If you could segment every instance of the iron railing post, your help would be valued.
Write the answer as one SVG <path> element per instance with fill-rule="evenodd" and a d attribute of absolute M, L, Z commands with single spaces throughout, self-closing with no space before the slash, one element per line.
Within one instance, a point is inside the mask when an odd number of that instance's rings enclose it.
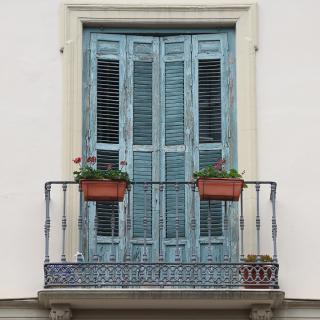
<path fill-rule="evenodd" d="M 125 256 L 126 262 L 130 262 L 131 260 L 131 248 L 130 244 L 131 226 L 131 205 L 130 207 L 131 199 L 131 186 L 130 183 L 127 187 L 128 193 L 128 201 L 126 215 L 126 232 L 125 239 L 126 243 Z"/>
<path fill-rule="evenodd" d="M 229 250 L 228 245 L 229 247 L 228 232 L 228 227 L 229 229 L 228 220 L 227 203 L 227 201 L 224 201 L 224 262 L 229 262 Z"/>
<path fill-rule="evenodd" d="M 257 262 L 260 262 L 261 258 L 260 253 L 260 228 L 261 224 L 260 213 L 260 197 L 259 199 L 260 191 L 260 184 L 258 183 L 257 182 L 255 186 L 256 188 L 256 225 L 257 243 Z"/>
<path fill-rule="evenodd" d="M 277 230 L 276 211 L 276 187 L 277 187 L 276 183 L 272 183 L 271 186 L 271 194 L 272 200 L 271 198 L 272 204 L 272 230 L 273 248 L 273 262 L 277 263 L 278 259 L 277 254 Z"/>
<path fill-rule="evenodd" d="M 192 194 L 192 201 L 191 206 L 192 204 L 191 212 L 192 216 L 191 217 L 191 223 L 192 241 L 192 252 L 191 261 L 192 263 L 196 263 L 197 262 L 196 247 L 196 226 L 195 207 L 195 184 L 193 183 L 191 184 Z"/>
<path fill-rule="evenodd" d="M 147 262 L 148 261 L 147 250 L 147 196 L 148 186 L 146 182 L 144 184 L 144 209 L 143 226 L 144 233 L 143 248 L 143 262 Z"/>
<path fill-rule="evenodd" d="M 159 255 L 158 260 L 159 262 L 163 262 L 164 261 L 163 250 L 162 245 L 163 247 L 163 239 L 164 225 L 164 221 L 165 219 L 163 210 L 164 202 L 164 184 L 162 183 L 160 183 L 159 188 L 160 195 L 159 196 L 159 202 L 160 200 L 159 207 L 159 250 Z"/>
<path fill-rule="evenodd" d="M 241 190 L 240 203 L 240 261 L 243 262 L 244 260 L 244 228 L 245 224 L 244 223 L 243 206 L 243 189 Z"/>
<path fill-rule="evenodd" d="M 82 252 L 82 239 L 83 233 L 82 235 L 83 221 L 82 215 L 83 211 L 83 205 L 81 210 L 81 207 L 79 211 L 78 222 L 78 246 L 77 257 L 76 255 L 77 262 L 83 262 L 84 260 L 84 258 Z M 80 203 L 84 203 L 82 193 L 81 184 L 79 184 L 80 199 Z M 87 201 L 85 205 L 85 210 L 87 210 Z"/>
<path fill-rule="evenodd" d="M 213 261 L 212 256 L 211 239 L 211 202 L 212 201 L 208 200 L 209 203 L 207 204 L 209 205 L 208 216 L 207 220 L 208 226 L 208 262 L 211 263 Z"/>
<path fill-rule="evenodd" d="M 98 253 L 97 255 L 98 238 L 98 219 L 96 207 L 95 205 L 94 223 L 93 227 L 94 231 L 94 247 L 92 261 L 94 262 L 98 262 L 99 260 Z"/>
<path fill-rule="evenodd" d="M 49 253 L 49 245 L 50 225 L 50 197 L 51 185 L 50 183 L 46 183 L 45 188 L 45 194 L 46 210 L 46 214 L 44 231 L 45 235 L 45 256 L 44 263 L 48 263 L 50 262 Z"/>
<path fill-rule="evenodd" d="M 181 260 L 180 250 L 179 245 L 179 227 L 180 223 L 179 216 L 179 210 L 178 203 L 179 199 L 178 195 L 179 189 L 179 184 L 177 183 L 175 183 L 175 192 L 176 192 L 175 196 L 176 202 L 175 200 L 176 210 L 175 228 L 176 234 L 176 243 L 175 258 L 175 262 L 180 262 Z"/>
<path fill-rule="evenodd" d="M 114 201 L 112 201 L 111 214 L 111 249 L 110 262 L 116 262 L 115 244 L 114 234 L 115 230 L 115 218 L 114 205 Z"/>
<path fill-rule="evenodd" d="M 62 224 L 62 247 L 61 262 L 66 262 L 65 248 L 66 236 L 66 229 L 67 225 L 66 214 L 66 198 L 67 184 L 65 183 L 64 182 L 62 186 L 63 194 L 63 205 Z"/>

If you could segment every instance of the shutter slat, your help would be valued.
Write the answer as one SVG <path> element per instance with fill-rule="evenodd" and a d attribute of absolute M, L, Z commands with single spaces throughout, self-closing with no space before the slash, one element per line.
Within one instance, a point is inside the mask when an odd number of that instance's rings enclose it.
<path fill-rule="evenodd" d="M 133 188 L 133 238 L 144 238 L 144 224 L 143 224 L 145 212 L 145 194 L 146 196 L 146 207 L 147 229 L 147 238 L 152 238 L 152 189 L 150 185 L 148 185 L 148 189 L 145 193 L 143 184 L 136 184 Z M 133 178 L 135 182 L 148 182 L 152 181 L 152 152 L 142 152 L 138 151 L 133 153 Z"/>
<path fill-rule="evenodd" d="M 185 181 L 185 154 L 178 152 L 170 152 L 166 154 L 165 160 L 166 162 L 165 169 L 166 177 L 166 181 L 174 181 L 181 182 Z M 175 185 L 167 185 L 166 190 L 166 238 L 176 238 L 176 194 Z M 178 198 L 179 225 L 179 237 L 185 237 L 185 185 L 179 185 Z"/>
<path fill-rule="evenodd" d="M 112 212 L 115 219 L 114 225 L 115 223 L 114 230 L 114 236 L 119 236 L 119 209 L 118 202 L 101 202 L 97 201 L 96 204 L 96 212 L 98 219 L 98 225 L 97 236 L 112 236 Z M 97 168 L 101 170 L 106 170 L 108 164 L 112 163 L 114 168 L 118 168 L 119 158 L 118 151 L 97 150 Z"/>
<path fill-rule="evenodd" d="M 115 144 L 119 143 L 119 61 L 109 60 L 97 59 L 97 143 L 106 143 Z M 113 128 L 110 130 L 102 130 L 105 128 Z"/>
<path fill-rule="evenodd" d="M 211 223 L 211 236 L 222 236 L 222 201 L 210 201 Z M 202 149 L 199 153 L 199 170 L 206 166 L 214 164 L 214 163 L 222 158 L 221 150 L 208 150 L 204 151 Z M 209 202 L 207 201 L 200 201 L 200 236 L 208 236 L 208 230 Z"/>
<path fill-rule="evenodd" d="M 220 59 L 204 59 L 199 61 L 198 72 L 198 87 L 199 93 L 198 97 L 199 109 L 199 143 L 210 143 L 221 142 L 221 72 Z"/>

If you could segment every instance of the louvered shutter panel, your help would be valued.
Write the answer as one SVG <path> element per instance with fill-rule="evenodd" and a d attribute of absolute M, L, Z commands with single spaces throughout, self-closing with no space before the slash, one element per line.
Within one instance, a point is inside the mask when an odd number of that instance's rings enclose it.
<path fill-rule="evenodd" d="M 133 238 L 143 238 L 145 230 L 144 221 L 146 217 L 146 237 L 151 239 L 152 235 L 152 190 L 149 184 L 145 190 L 145 184 L 138 184 L 134 186 L 133 197 Z M 133 157 L 133 178 L 135 182 L 148 182 L 152 181 L 152 152 L 143 152 L 135 151 Z"/>
<path fill-rule="evenodd" d="M 179 237 L 185 238 L 185 186 L 181 185 L 175 186 L 176 185 L 167 185 L 166 192 L 166 238 L 176 238 L 176 219 L 179 219 Z M 166 161 L 165 171 L 166 173 L 166 181 L 185 182 L 185 154 L 181 152 L 168 152 L 165 159 Z M 176 191 L 176 186 L 179 189 Z"/>
<path fill-rule="evenodd" d="M 193 47 L 193 85 L 195 112 L 195 121 L 196 127 L 195 142 L 198 146 L 198 155 L 196 164 L 200 169 L 208 165 L 212 165 L 218 160 L 224 158 L 229 166 L 228 124 L 227 110 L 228 88 L 226 61 L 227 47 L 226 34 L 214 34 L 212 35 L 196 35 L 192 37 Z M 199 206 L 200 211 L 199 218 L 199 228 L 198 233 L 200 244 L 200 261 L 206 261 L 208 249 L 206 240 L 209 234 L 208 219 L 209 213 L 211 218 L 211 225 L 210 232 L 212 239 L 220 239 L 223 235 L 222 225 L 223 221 L 222 214 L 223 212 L 222 203 L 218 201 L 200 201 Z M 218 241 L 213 244 L 214 249 L 213 254 L 215 261 L 221 261 L 222 257 L 222 243 Z"/>
<path fill-rule="evenodd" d="M 161 162 L 164 171 L 162 177 L 163 180 L 174 182 L 185 182 L 190 171 L 190 159 L 186 159 L 191 155 L 186 153 L 187 145 L 185 134 L 186 131 L 190 130 L 186 115 L 190 101 L 188 85 L 191 79 L 191 36 L 176 36 L 174 37 L 165 37 L 161 39 L 161 60 L 160 64 L 161 76 L 160 80 L 161 84 L 161 138 L 160 142 Z M 165 194 L 166 230 L 165 237 L 169 239 L 176 237 L 176 231 L 177 221 L 179 221 L 179 238 L 186 238 L 186 189 L 184 185 L 178 185 L 178 192 L 175 185 L 168 185 Z"/>
<path fill-rule="evenodd" d="M 152 61 L 134 61 L 133 64 L 133 145 L 152 145 L 152 77 Z"/>
<path fill-rule="evenodd" d="M 98 34 L 92 34 L 90 47 L 91 51 L 90 82 L 91 89 L 90 96 L 90 111 L 86 120 L 89 124 L 89 129 L 86 134 L 86 147 L 85 145 L 86 156 L 92 155 L 96 155 L 97 159 L 97 168 L 102 169 L 106 169 L 107 165 L 112 164 L 114 168 L 118 168 L 120 155 L 122 159 L 124 153 L 120 146 L 123 144 L 123 136 L 121 132 L 119 124 L 121 121 L 121 111 L 124 107 L 124 90 L 125 54 L 125 36 L 118 35 Z M 96 211 L 92 216 L 91 221 L 97 214 L 98 223 L 97 235 L 103 237 L 112 237 L 112 217 L 114 217 L 114 225 L 113 236 L 117 237 L 120 235 L 119 222 L 121 210 L 118 202 L 96 202 L 96 206 L 92 205 L 90 210 Z"/>
<path fill-rule="evenodd" d="M 128 146 L 128 154 L 130 159 L 132 159 L 132 177 L 135 182 L 140 182 L 143 184 L 134 184 L 132 192 L 132 217 L 133 221 L 132 232 L 132 257 L 133 261 L 142 261 L 144 250 L 143 240 L 146 236 L 146 241 L 148 261 L 152 261 L 154 253 L 156 249 L 156 241 L 154 232 L 156 215 L 154 215 L 156 205 L 153 197 L 154 187 L 149 184 L 145 185 L 142 183 L 158 180 L 157 171 L 159 171 L 159 155 L 158 135 L 159 119 L 156 115 L 159 107 L 157 101 L 159 98 L 158 80 L 159 76 L 159 39 L 152 37 L 127 36 L 128 52 L 128 102 L 129 110 L 128 117 L 132 119 L 132 126 L 128 127 L 133 130 L 129 133 Z"/>
<path fill-rule="evenodd" d="M 167 146 L 184 145 L 184 61 L 166 61 L 165 63 L 164 78 L 165 76 L 164 90 L 165 98 L 164 96 L 165 104 L 165 145 Z M 167 46 L 172 45 L 178 45 L 175 43 L 171 44 L 166 44 Z"/>

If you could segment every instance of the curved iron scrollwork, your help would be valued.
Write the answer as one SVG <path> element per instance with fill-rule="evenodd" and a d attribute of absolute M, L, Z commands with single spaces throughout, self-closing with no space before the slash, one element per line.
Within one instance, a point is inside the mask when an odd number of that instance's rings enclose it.
<path fill-rule="evenodd" d="M 231 288 L 243 287 L 252 288 L 278 288 L 278 264 L 271 263 L 265 264 L 217 263 L 131 263 L 53 263 L 51 264 L 45 264 L 45 288 L 50 288 L 59 287 L 63 288 L 70 287 L 90 287 L 94 288 L 115 287 L 155 287 L 214 288 L 222 288 L 226 287 Z"/>

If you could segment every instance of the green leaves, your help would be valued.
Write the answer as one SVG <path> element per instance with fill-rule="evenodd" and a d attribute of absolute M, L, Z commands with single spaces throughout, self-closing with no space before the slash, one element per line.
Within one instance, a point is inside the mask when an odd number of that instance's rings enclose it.
<path fill-rule="evenodd" d="M 242 178 L 242 175 L 238 173 L 239 172 L 235 169 L 230 169 L 229 171 L 223 170 L 219 170 L 217 169 L 213 166 L 210 165 L 205 167 L 201 170 L 193 173 L 193 177 L 196 179 L 203 178 Z"/>
<path fill-rule="evenodd" d="M 245 257 L 245 262 L 251 263 L 256 262 L 257 262 L 257 255 L 252 254 L 248 254 L 246 258 Z M 272 262 L 273 260 L 271 256 L 269 255 L 260 255 L 260 262 Z"/>
<path fill-rule="evenodd" d="M 73 172 L 75 181 L 78 182 L 83 179 L 101 179 L 120 180 L 124 180 L 130 183 L 129 174 L 118 169 L 113 169 L 103 170 L 95 169 L 92 167 L 87 165 L 79 168 L 79 171 L 75 171 Z"/>

